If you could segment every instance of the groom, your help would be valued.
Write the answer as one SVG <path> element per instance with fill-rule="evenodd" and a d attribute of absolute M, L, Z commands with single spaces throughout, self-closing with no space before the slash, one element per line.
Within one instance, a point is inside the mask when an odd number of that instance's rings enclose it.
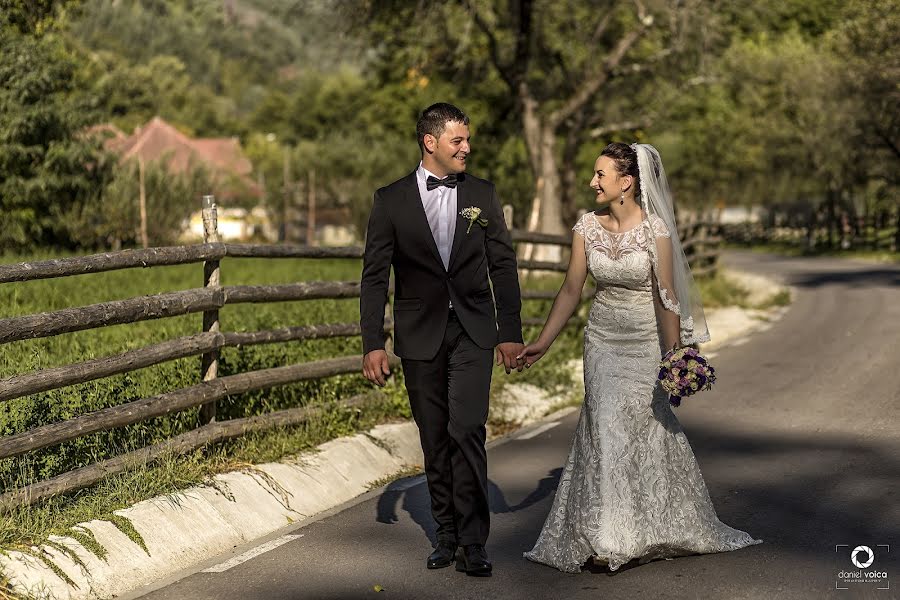
<path fill-rule="evenodd" d="M 367 230 L 360 303 L 365 377 L 382 387 L 389 372 L 388 357 L 384 349 L 383 322 L 391 266 L 395 276 L 394 321 L 396 355 L 400 356 L 412 412 L 419 429 L 432 512 L 437 525 L 437 543 L 426 564 L 431 569 L 450 566 L 460 545 L 464 551 L 456 569 L 478 576 L 490 576 L 492 567 L 484 549 L 489 529 L 489 514 L 485 441 L 493 351 L 508 373 L 523 364 L 515 358 L 522 351 L 521 304 L 516 257 L 493 183 L 465 174 L 467 156 L 470 152 L 468 117 L 454 105 L 440 102 L 425 109 L 416 126 L 422 161 L 414 172 L 376 191 Z"/>

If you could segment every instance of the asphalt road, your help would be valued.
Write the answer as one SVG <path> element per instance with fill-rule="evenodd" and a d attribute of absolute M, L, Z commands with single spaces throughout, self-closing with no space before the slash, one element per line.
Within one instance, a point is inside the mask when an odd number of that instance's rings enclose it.
<path fill-rule="evenodd" d="M 251 548 L 239 548 L 140 597 L 146 600 L 425 598 L 615 598 L 648 600 L 654 598 L 900 598 L 900 359 L 900 267 L 824 259 L 782 259 L 770 255 L 726 254 L 726 264 L 784 279 L 798 290 L 793 305 L 776 325 L 741 344 L 720 349 L 714 361 L 719 376 L 716 389 L 687 400 L 677 411 L 699 462 L 721 521 L 764 539 L 763 544 L 728 553 L 686 557 L 636 566 L 633 562 L 613 574 L 597 568 L 574 575 L 525 561 L 520 554 L 531 547 L 546 515 L 577 419 L 576 411 L 533 437 L 506 440 L 491 447 L 489 454 L 493 516 L 488 550 L 496 568 L 492 579 L 470 578 L 450 568 L 431 572 L 424 568 L 431 529 L 426 486 L 421 478 L 401 480 L 317 521 L 272 535 L 283 544 L 221 572 L 202 572 Z M 851 548 L 867 544 L 876 552 L 870 570 L 887 571 L 889 590 L 877 590 L 882 584 L 842 583 L 837 574 L 856 569 L 849 560 Z"/>

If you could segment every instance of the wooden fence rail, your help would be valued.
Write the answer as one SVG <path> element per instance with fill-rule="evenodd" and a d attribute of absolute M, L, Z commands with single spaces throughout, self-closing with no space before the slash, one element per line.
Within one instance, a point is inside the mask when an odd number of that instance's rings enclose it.
<path fill-rule="evenodd" d="M 50 312 L 0 320 L 0 343 L 44 337 L 101 327 L 183 315 L 217 309 L 229 304 L 279 302 L 295 300 L 350 298 L 359 296 L 359 282 L 304 282 L 291 284 L 248 286 L 232 286 L 192 289 L 102 303 Z"/>
<path fill-rule="evenodd" d="M 151 248 L 138 250 L 128 250 L 84 256 L 5 265 L 0 265 L 0 284 L 104 272 L 115 270 L 196 263 L 232 257 L 251 258 L 362 258 L 364 249 L 360 247 L 325 248 L 286 244 L 277 246 L 269 245 L 218 243 L 207 243 L 184 246 Z"/>
<path fill-rule="evenodd" d="M 0 402 L 41 392 L 86 382 L 224 348 L 338 337 L 352 337 L 362 334 L 359 323 L 345 323 L 291 327 L 253 332 L 206 332 L 174 339 L 118 354 L 73 364 L 40 370 L 0 380 Z M 392 331 L 393 324 L 391 320 L 386 320 L 385 333 Z"/>
<path fill-rule="evenodd" d="M 116 325 L 203 312 L 203 332 L 100 358 L 16 375 L 0 380 L 0 402 L 145 368 L 156 364 L 201 355 L 200 383 L 95 411 L 0 438 L 0 458 L 10 458 L 106 430 L 118 428 L 179 411 L 200 407 L 198 427 L 165 441 L 53 477 L 0 495 L 0 510 L 36 502 L 53 495 L 81 489 L 106 477 L 171 453 L 184 453 L 215 441 L 277 426 L 298 423 L 321 414 L 322 406 L 305 406 L 247 418 L 215 422 L 217 402 L 227 397 L 295 382 L 360 372 L 362 356 L 348 356 L 218 376 L 218 356 L 222 348 L 361 335 L 359 323 L 318 324 L 249 332 L 223 332 L 218 310 L 232 304 L 359 298 L 359 281 L 320 281 L 273 285 L 220 286 L 221 259 L 228 258 L 256 258 L 359 259 L 364 255 L 361 247 L 328 248 L 291 245 L 232 244 L 219 242 L 213 197 L 204 197 L 205 244 L 132 250 L 0 266 L 0 283 L 12 283 L 125 269 L 203 263 L 205 287 L 113 301 L 0 320 L 0 344 Z M 692 224 L 682 233 L 689 259 L 707 273 L 714 272 L 719 238 L 708 235 L 704 225 Z M 511 230 L 513 241 L 571 247 L 571 235 L 554 235 Z M 531 272 L 564 273 L 567 263 L 521 260 L 518 267 Z M 553 300 L 557 291 L 522 289 L 523 300 Z M 363 394 L 338 403 L 343 406 L 365 406 L 374 394 Z M 390 351 L 393 322 L 388 304 L 384 329 Z M 525 318 L 524 326 L 541 325 L 544 318 Z M 390 353 L 391 363 L 396 366 L 399 360 Z M 584 299 L 593 296 L 592 290 L 585 290 Z"/>
<path fill-rule="evenodd" d="M 60 422 L 41 426 L 19 434 L 10 435 L 0 438 L 0 458 L 7 458 L 45 447 L 62 443 L 86 435 L 131 424 L 220 400 L 226 397 L 302 381 L 362 371 L 362 356 L 351 356 L 256 370 L 212 379 L 198 384 L 88 413 Z"/>
<path fill-rule="evenodd" d="M 321 415 L 326 407 L 311 406 L 293 408 L 256 416 L 211 423 L 156 444 L 64 473 L 49 479 L 0 495 L 0 510 L 6 510 L 19 506 L 31 504 L 58 494 L 75 491 L 96 483 L 104 478 L 148 463 L 164 455 L 175 455 L 189 452 L 207 444 L 240 436 L 250 432 L 297 424 Z M 338 406 L 346 408 L 363 407 L 370 404 L 380 394 L 376 392 L 356 396 L 339 402 Z"/>

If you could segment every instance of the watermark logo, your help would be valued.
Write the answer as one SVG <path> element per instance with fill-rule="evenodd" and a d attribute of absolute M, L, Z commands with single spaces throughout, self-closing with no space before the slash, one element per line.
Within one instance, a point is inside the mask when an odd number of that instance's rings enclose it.
<path fill-rule="evenodd" d="M 887 569 L 887 565 L 890 560 L 890 544 L 878 544 L 873 547 L 868 545 L 857 545 L 850 550 L 851 546 L 847 544 L 839 544 L 834 547 L 838 559 L 839 571 L 836 576 L 835 589 L 840 590 L 848 590 L 852 588 L 866 587 L 870 589 L 881 590 L 890 590 L 890 584 Z M 856 570 L 850 568 L 851 563 Z"/>
<path fill-rule="evenodd" d="M 864 569 L 870 567 L 874 561 L 874 552 L 867 546 L 858 546 L 851 552 L 851 562 L 858 568 Z"/>

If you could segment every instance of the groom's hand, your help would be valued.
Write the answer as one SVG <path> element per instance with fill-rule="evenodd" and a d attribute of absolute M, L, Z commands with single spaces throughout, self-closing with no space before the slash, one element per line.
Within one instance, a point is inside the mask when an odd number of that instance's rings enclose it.
<path fill-rule="evenodd" d="M 390 375 L 390 371 L 387 353 L 382 349 L 370 351 L 364 356 L 363 367 L 364 376 L 370 381 L 381 387 L 384 387 L 386 376 Z"/>
<path fill-rule="evenodd" d="M 513 342 L 505 342 L 497 345 L 496 350 L 496 365 L 504 365 L 507 375 L 514 369 L 521 371 L 524 366 L 524 361 L 519 361 L 517 357 L 524 347 L 525 344 Z"/>

